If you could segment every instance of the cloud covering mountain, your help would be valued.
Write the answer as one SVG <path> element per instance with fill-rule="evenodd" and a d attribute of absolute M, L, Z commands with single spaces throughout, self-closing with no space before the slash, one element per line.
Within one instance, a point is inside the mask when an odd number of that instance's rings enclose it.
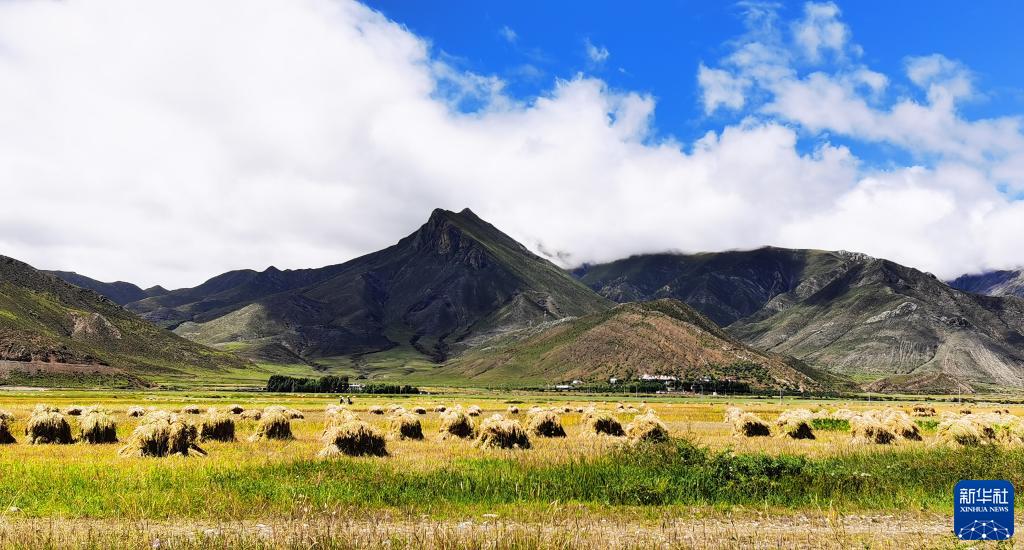
<path fill-rule="evenodd" d="M 1024 146 L 1019 117 L 970 120 L 960 106 L 983 95 L 968 67 L 937 54 L 907 58 L 905 69 L 912 88 L 893 86 L 897 76 L 872 70 L 836 5 L 811 3 L 795 21 L 782 21 L 770 6 L 746 5 L 746 34 L 728 42 L 722 57 L 689 66 L 701 86 L 705 110 L 719 126 L 691 143 L 660 133 L 653 124 L 656 100 L 648 91 L 612 88 L 588 73 L 566 75 L 539 97 L 514 97 L 500 78 L 461 70 L 421 36 L 359 3 L 337 0 L 223 0 L 40 2 L 16 0 L 0 4 L 0 193 L 7 207 L 0 221 L 0 251 L 50 269 L 73 269 L 102 279 L 185 287 L 225 270 L 273 265 L 283 268 L 333 264 L 385 246 L 419 226 L 425 205 L 459 209 L 466 205 L 536 251 L 546 251 L 564 264 L 606 261 L 639 252 L 783 246 L 857 250 L 928 270 L 942 277 L 1024 264 L 1017 237 L 1024 229 L 1024 204 L 1011 198 L 1024 189 Z M 891 163 L 867 162 L 858 151 L 867 146 L 896 150 Z M 616 54 L 601 46 L 602 59 Z"/>

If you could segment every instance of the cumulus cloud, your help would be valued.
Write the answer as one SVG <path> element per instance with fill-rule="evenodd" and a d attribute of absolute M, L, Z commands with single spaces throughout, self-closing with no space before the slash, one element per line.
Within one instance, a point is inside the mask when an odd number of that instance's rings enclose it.
<path fill-rule="evenodd" d="M 511 44 L 515 44 L 518 39 L 518 35 L 515 30 L 506 25 L 499 29 L 499 35 L 506 41 Z"/>
<path fill-rule="evenodd" d="M 687 144 L 656 133 L 652 124 L 656 101 L 646 93 L 610 89 L 602 80 L 583 75 L 557 81 L 544 95 L 523 100 L 508 95 L 500 78 L 460 71 L 432 51 L 427 41 L 363 5 L 343 0 L 204 0 L 49 2 L 0 2 L 0 252 L 44 268 L 71 269 L 106 280 L 123 279 L 146 285 L 187 286 L 232 268 L 309 267 L 336 263 L 388 246 L 420 225 L 433 208 L 471 208 L 538 252 L 544 250 L 566 265 L 652 251 L 745 248 L 768 244 L 854 249 L 907 262 L 947 277 L 969 269 L 1004 266 L 1022 261 L 1015 236 L 1024 230 L 1024 211 L 997 190 L 997 182 L 1021 174 L 1020 124 L 1014 119 L 964 120 L 952 104 L 908 99 L 885 105 L 863 94 L 885 93 L 887 78 L 861 66 L 806 76 L 793 66 L 795 42 L 745 41 L 718 66 L 704 67 L 751 83 L 711 100 L 715 105 L 741 110 L 736 121 Z M 830 131 L 905 147 L 922 154 L 921 167 L 870 166 L 849 149 L 817 136 Z M 949 72 L 918 69 L 921 89 L 949 85 Z M 841 117 L 808 106 L 815 101 L 844 111 Z"/>
<path fill-rule="evenodd" d="M 839 19 L 840 11 L 837 5 L 831 2 L 823 3 L 816 3 L 810 2 L 805 5 L 804 18 L 794 24 L 794 33 L 796 42 L 801 48 L 804 55 L 811 61 L 819 61 L 824 53 L 830 51 L 835 53 L 842 54 L 849 38 L 849 31 L 847 26 Z"/>

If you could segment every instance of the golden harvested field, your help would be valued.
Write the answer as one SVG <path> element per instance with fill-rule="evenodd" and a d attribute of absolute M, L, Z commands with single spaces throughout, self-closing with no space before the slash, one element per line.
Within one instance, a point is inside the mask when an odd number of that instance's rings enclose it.
<path fill-rule="evenodd" d="M 782 411 L 805 407 L 823 416 L 839 408 L 859 412 L 882 408 L 876 403 L 850 401 L 625 399 L 596 401 L 544 395 L 357 396 L 348 409 L 387 435 L 387 457 L 318 458 L 328 407 L 338 398 L 263 394 L 31 392 L 0 393 L 0 409 L 14 414 L 11 430 L 18 442 L 0 448 L 0 546 L 151 546 L 156 539 L 162 547 L 320 547 L 578 547 L 857 546 L 898 547 L 916 540 L 930 546 L 950 545 L 949 504 L 952 485 L 963 474 L 1021 476 L 1024 459 L 1015 447 L 997 444 L 966 450 L 936 443 L 934 426 L 922 425 L 923 442 L 898 440 L 890 445 L 854 444 L 847 429 L 817 429 L 813 440 L 796 440 L 783 436 L 738 438 L 723 418 L 728 407 L 739 406 L 772 424 Z M 125 414 L 133 405 L 178 413 L 188 406 L 225 408 L 233 403 L 252 410 L 278 404 L 301 412 L 304 418 L 290 421 L 295 439 L 249 441 L 258 423 L 236 416 L 236 442 L 199 442 L 209 456 L 150 458 L 122 457 L 117 452 L 141 420 Z M 529 407 L 557 408 L 567 436 L 563 438 L 530 437 L 532 449 L 482 449 L 471 440 L 441 439 L 436 405 L 482 408 L 476 423 L 496 412 L 526 424 Z M 60 408 L 97 406 L 113 414 L 121 444 L 29 445 L 23 429 L 37 402 Z M 650 408 L 665 425 L 674 441 L 663 445 L 630 444 L 627 439 L 587 434 L 580 410 L 593 406 L 626 424 Z M 388 415 L 369 414 L 371 407 L 426 408 L 420 415 L 425 440 L 399 440 L 390 431 Z M 975 405 L 974 415 L 996 410 L 1024 414 L 1019 406 Z M 965 408 L 954 403 L 942 403 L 929 421 Z M 901 526 L 878 537 L 878 523 Z M 77 437 L 80 417 L 66 416 Z M 912 403 L 885 403 L 909 412 Z M 199 422 L 203 415 L 181 414 L 190 422 Z"/>

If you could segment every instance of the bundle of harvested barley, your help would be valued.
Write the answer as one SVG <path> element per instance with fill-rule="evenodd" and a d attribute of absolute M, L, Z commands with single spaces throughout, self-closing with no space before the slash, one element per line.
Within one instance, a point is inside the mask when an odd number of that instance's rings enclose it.
<path fill-rule="evenodd" d="M 859 414 L 849 409 L 841 408 L 831 413 L 830 418 L 838 420 L 844 420 L 849 421 Z"/>
<path fill-rule="evenodd" d="M 421 406 L 418 406 L 413 408 L 413 413 L 415 414 L 422 415 L 426 415 L 427 413 L 427 409 Z"/>
<path fill-rule="evenodd" d="M 211 407 L 203 418 L 199 428 L 199 441 L 222 441 L 226 442 L 235 441 L 235 422 L 231 415 L 221 413 Z"/>
<path fill-rule="evenodd" d="M 305 419 L 304 414 L 300 411 L 296 409 L 292 408 L 288 408 L 283 412 L 291 419 Z"/>
<path fill-rule="evenodd" d="M 542 437 L 565 437 L 566 433 L 558 416 L 554 411 L 543 411 L 532 416 L 529 420 L 529 431 L 533 434 Z"/>
<path fill-rule="evenodd" d="M 770 435 L 770 429 L 768 424 L 754 413 L 744 412 L 733 421 L 733 435 L 747 437 L 764 437 Z"/>
<path fill-rule="evenodd" d="M 937 413 L 934 407 L 921 404 L 915 404 L 912 408 L 912 412 L 913 416 L 918 417 L 934 417 Z"/>
<path fill-rule="evenodd" d="M 424 438 L 420 421 L 416 415 L 407 413 L 402 413 L 390 417 L 389 421 L 392 432 L 396 438 L 401 439 L 421 440 Z"/>
<path fill-rule="evenodd" d="M 64 413 L 69 416 L 78 416 L 82 415 L 83 411 L 83 407 L 75 405 L 77 406 L 70 406 L 65 409 Z"/>
<path fill-rule="evenodd" d="M 514 415 L 518 415 L 520 411 L 518 407 L 514 405 L 510 405 L 507 409 L 507 414 Z"/>
<path fill-rule="evenodd" d="M 813 413 L 806 409 L 795 409 L 785 411 L 777 418 L 776 424 L 780 429 L 780 436 L 787 436 L 794 439 L 815 439 L 812 427 L 813 417 Z"/>
<path fill-rule="evenodd" d="M 197 405 L 192 404 L 184 406 L 181 410 L 181 414 L 196 415 L 201 414 L 201 408 Z"/>
<path fill-rule="evenodd" d="M 0 444 L 13 444 L 17 442 L 11 431 L 10 426 L 11 420 L 5 416 L 0 416 Z"/>
<path fill-rule="evenodd" d="M 55 408 L 41 405 L 37 405 L 29 419 L 24 433 L 28 436 L 30 444 L 68 444 L 73 442 L 70 425 L 62 414 Z"/>
<path fill-rule="evenodd" d="M 530 407 L 527 411 L 527 415 L 529 416 L 533 416 L 540 413 L 545 412 L 546 409 L 543 408 L 538 406 L 532 406 L 534 407 Z"/>
<path fill-rule="evenodd" d="M 240 415 L 240 419 L 246 420 L 257 421 L 261 419 L 262 415 L 262 411 L 255 409 L 248 410 L 244 410 Z"/>
<path fill-rule="evenodd" d="M 447 407 L 444 405 L 436 405 L 433 410 L 438 413 L 442 413 L 446 411 Z"/>
<path fill-rule="evenodd" d="M 118 442 L 116 424 L 112 417 L 105 413 L 99 411 L 95 411 L 91 413 L 83 416 L 80 422 L 80 439 L 91 444 L 97 444 L 114 443 Z"/>
<path fill-rule="evenodd" d="M 232 404 L 227 407 L 226 410 L 228 413 L 236 415 L 242 414 L 245 410 L 243 407 L 237 404 Z"/>
<path fill-rule="evenodd" d="M 896 434 L 887 426 L 879 415 L 872 412 L 867 413 L 850 418 L 851 438 L 854 443 L 867 444 L 890 444 L 895 442 L 897 438 Z"/>
<path fill-rule="evenodd" d="M 724 422 L 730 424 L 734 423 L 743 413 L 743 410 L 737 407 L 732 406 L 727 408 L 726 409 L 724 415 Z"/>
<path fill-rule="evenodd" d="M 972 419 L 968 418 L 957 418 L 943 421 L 938 426 L 936 432 L 936 443 L 952 446 L 977 446 L 990 442 L 989 438 L 985 437 L 979 427 L 978 423 Z"/>
<path fill-rule="evenodd" d="M 596 412 L 587 413 L 584 419 L 584 424 L 587 432 L 596 435 L 621 436 L 625 435 L 622 425 L 615 417 L 608 413 L 600 412 Z"/>
<path fill-rule="evenodd" d="M 293 438 L 290 421 L 289 417 L 282 411 L 268 407 L 263 413 L 259 421 L 256 432 L 250 437 L 250 441 L 257 441 L 265 439 L 288 440 Z"/>
<path fill-rule="evenodd" d="M 404 407 L 396 404 L 391 404 L 387 406 L 386 411 L 388 415 L 403 414 L 405 411 Z"/>
<path fill-rule="evenodd" d="M 527 433 L 518 421 L 504 418 L 497 413 L 482 422 L 480 429 L 480 434 L 475 444 L 481 448 L 526 449 L 531 448 L 531 444 Z"/>
<path fill-rule="evenodd" d="M 378 405 L 373 405 L 368 408 L 368 413 L 370 414 L 379 415 L 383 415 L 384 413 L 384 408 Z"/>
<path fill-rule="evenodd" d="M 325 458 L 341 455 L 356 456 L 387 456 L 386 441 L 384 437 L 376 428 L 365 422 L 357 420 L 351 420 L 331 428 L 323 437 L 327 445 L 319 452 L 318 456 Z"/>
<path fill-rule="evenodd" d="M 666 426 L 656 415 L 650 414 L 646 414 L 635 417 L 627 426 L 625 430 L 629 440 L 632 443 L 638 443 L 643 442 L 656 443 L 668 441 L 669 437 L 669 433 Z"/>
<path fill-rule="evenodd" d="M 908 414 L 901 410 L 895 409 L 886 409 L 880 413 L 880 420 L 888 429 L 899 437 L 911 441 L 922 441 L 919 427 Z"/>
<path fill-rule="evenodd" d="M 471 405 L 467 408 L 466 413 L 470 416 L 479 416 L 482 414 L 482 410 L 479 406 L 475 405 Z"/>
<path fill-rule="evenodd" d="M 144 408 L 140 406 L 130 406 L 126 412 L 129 417 L 140 417 L 145 416 L 146 412 Z"/>
<path fill-rule="evenodd" d="M 196 454 L 204 456 L 208 454 L 196 444 L 198 433 L 196 427 L 188 423 L 182 418 L 176 415 L 150 415 L 134 430 L 126 445 L 119 450 L 120 456 L 149 457 L 164 457 L 172 455 L 189 456 Z"/>
<path fill-rule="evenodd" d="M 448 411 L 441 415 L 441 423 L 439 429 L 442 439 L 457 438 L 472 438 L 475 434 L 475 428 L 471 418 L 459 407 Z"/>

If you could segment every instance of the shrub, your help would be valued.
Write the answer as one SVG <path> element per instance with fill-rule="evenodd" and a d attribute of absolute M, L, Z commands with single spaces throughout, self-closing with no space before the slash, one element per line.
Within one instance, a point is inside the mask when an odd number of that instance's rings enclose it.
<path fill-rule="evenodd" d="M 501 415 L 496 414 L 483 421 L 480 427 L 480 434 L 475 445 L 483 448 L 524 449 L 529 449 L 531 445 L 528 435 L 518 421 L 503 418 Z"/>

